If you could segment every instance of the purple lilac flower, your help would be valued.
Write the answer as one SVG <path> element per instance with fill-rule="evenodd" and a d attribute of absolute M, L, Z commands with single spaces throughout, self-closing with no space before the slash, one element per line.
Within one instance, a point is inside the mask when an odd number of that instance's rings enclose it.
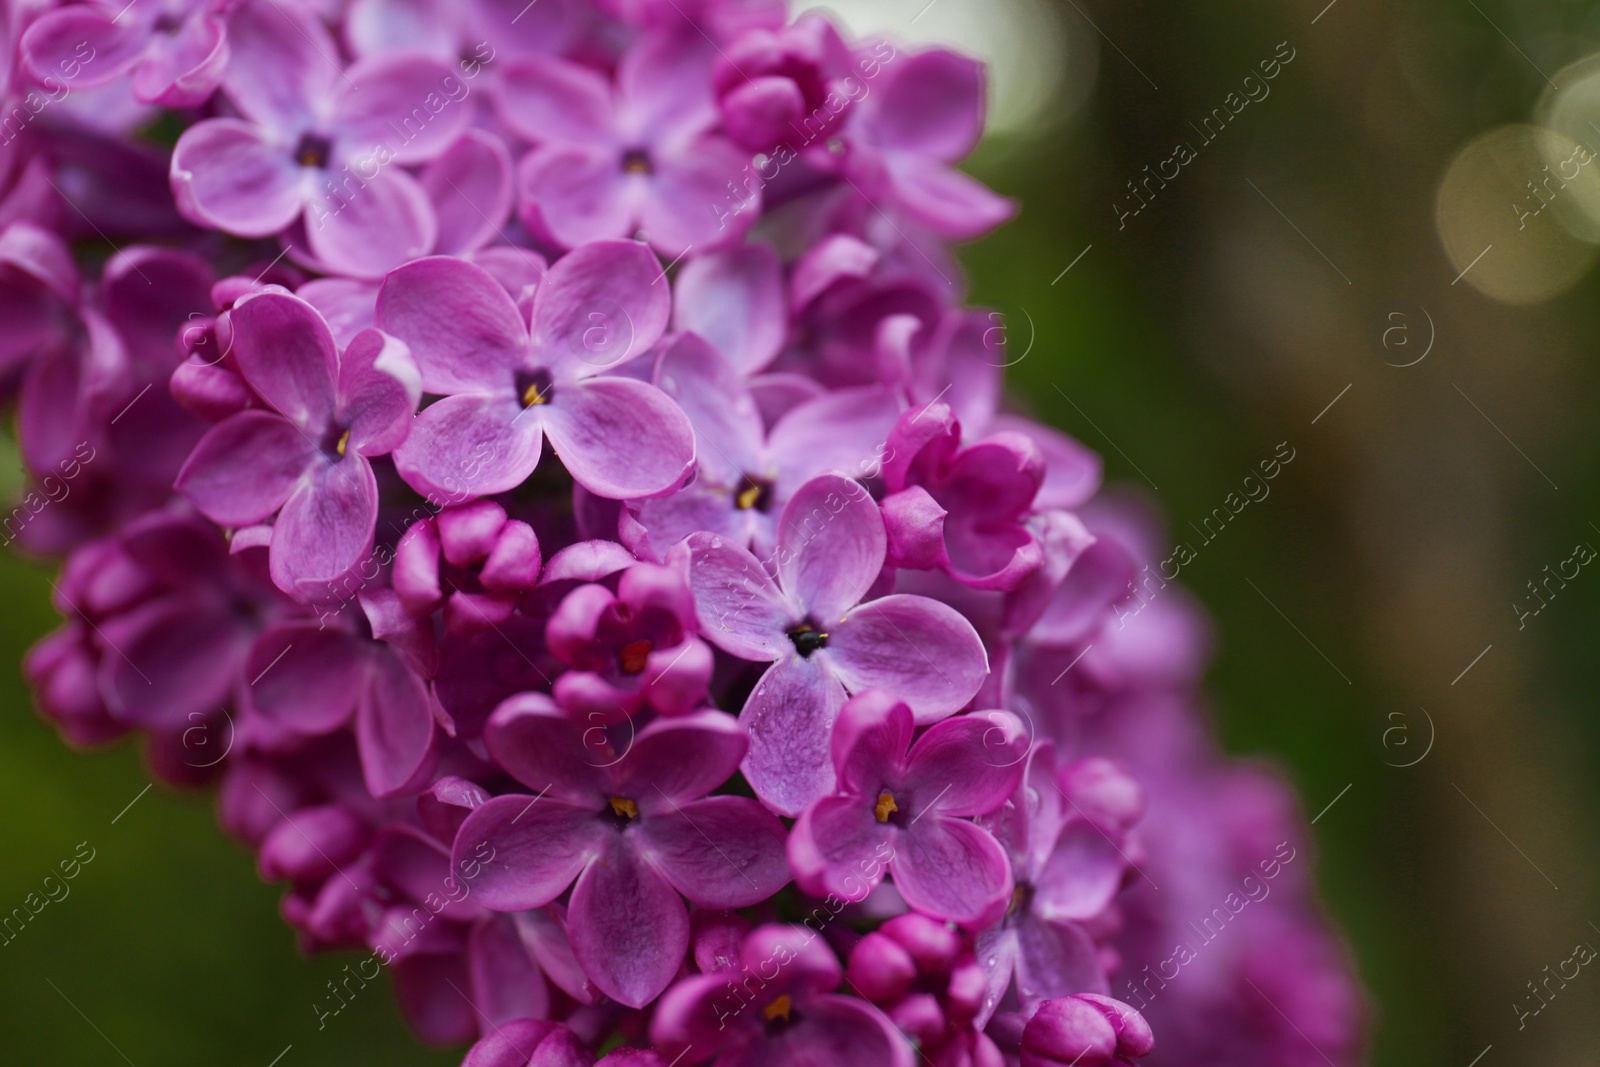
<path fill-rule="evenodd" d="M 406 438 L 420 395 L 421 377 L 404 343 L 375 330 L 362 331 L 341 353 L 325 321 L 309 304 L 285 291 L 268 289 L 240 300 L 231 311 L 233 355 L 242 376 L 266 407 L 234 414 L 205 434 L 179 475 L 176 486 L 206 515 L 225 527 L 259 524 L 273 515 L 270 555 L 273 579 L 284 591 L 311 599 L 354 568 L 371 549 L 378 508 L 378 490 L 370 459 L 391 452 Z"/>
<path fill-rule="evenodd" d="M 660 994 L 680 967 L 688 945 L 688 918 L 682 896 L 703 907 L 744 907 L 767 898 L 790 879 L 783 857 L 784 828 L 753 801 L 737 797 L 705 797 L 735 772 L 746 740 L 732 719 L 714 710 L 656 721 L 633 733 L 620 754 L 547 698 L 530 694 L 506 702 L 491 719 L 484 738 L 497 761 L 522 783 L 542 792 L 537 797 L 509 794 L 489 801 L 468 817 L 456 839 L 453 855 L 458 863 L 486 842 L 495 854 L 472 884 L 477 900 L 495 910 L 518 911 L 547 905 L 572 886 L 568 923 L 575 958 L 599 988 L 623 1004 L 640 1008 Z"/>
<path fill-rule="evenodd" d="M 313 256 L 339 273 L 372 277 L 433 248 L 438 226 L 425 192 L 398 165 L 424 162 L 446 149 L 465 128 L 472 114 L 462 101 L 467 87 L 448 65 L 423 54 L 389 53 L 340 68 L 337 48 L 320 21 L 269 0 L 250 0 L 230 19 L 232 50 L 223 88 L 242 116 L 207 119 L 187 129 L 173 150 L 171 172 L 174 196 L 181 210 L 194 223 L 245 237 L 274 236 L 306 214 L 305 239 Z"/>
<path fill-rule="evenodd" d="M 890 461 L 885 464 L 884 479 L 890 495 L 882 502 L 894 561 L 902 567 L 939 568 L 963 583 L 978 588 L 1013 590 L 1043 564 L 1043 546 L 1025 522 L 1044 479 L 1045 463 L 1041 451 L 1024 435 L 1001 432 L 972 445 L 961 445 L 961 427 L 949 406 L 936 404 L 914 409 L 901 418 L 889 440 Z"/>
<path fill-rule="evenodd" d="M 447 633 L 470 634 L 493 628 L 511 616 L 524 594 L 536 586 L 543 563 L 537 534 L 527 522 L 509 519 L 503 506 L 483 499 L 464 506 L 443 509 L 436 517 L 425 518 L 408 527 L 396 546 L 391 581 L 408 614 L 425 619 L 442 606 Z"/>
<path fill-rule="evenodd" d="M 715 1055 L 715 1067 L 801 1067 L 806 1064 L 825 1063 L 839 1067 L 910 1067 L 916 1061 L 910 1045 L 881 1013 L 859 999 L 835 993 L 845 973 L 830 948 L 807 927 L 770 925 L 754 929 L 741 945 L 737 968 L 690 976 L 677 983 L 662 998 L 651 1025 L 651 1039 L 664 1055 L 695 1056 L 694 1063 Z"/>
<path fill-rule="evenodd" d="M 711 131 L 718 117 L 698 52 L 686 50 L 676 36 L 659 35 L 635 44 L 619 63 L 614 83 L 590 67 L 551 58 L 509 64 L 496 98 L 499 115 L 508 127 L 537 145 L 519 164 L 520 215 L 528 227 L 569 248 L 598 239 L 631 236 L 640 228 L 651 246 L 672 257 L 736 234 L 754 218 L 754 193 L 743 193 L 734 208 L 723 209 L 730 184 L 738 181 L 750 155 Z"/>
<path fill-rule="evenodd" d="M 738 658 L 772 663 L 745 704 L 740 719 L 750 735 L 750 752 L 741 769 L 760 798 L 779 813 L 795 815 L 833 789 L 837 778 L 829 754 L 834 724 L 849 692 L 882 687 L 905 701 L 918 723 L 932 723 L 962 708 L 981 686 L 988 664 L 980 639 L 965 618 L 947 606 L 919 596 L 895 594 L 869 599 L 886 559 L 886 537 L 880 512 L 860 484 L 835 474 L 810 480 L 793 495 L 778 521 L 775 580 L 744 547 L 715 534 L 697 533 L 687 539 L 689 573 L 702 633 L 709 641 Z"/>
<path fill-rule="evenodd" d="M 1063 769 L 1058 779 L 1052 745 L 1043 741 L 1030 755 L 1028 773 L 1010 802 L 981 822 L 990 828 L 1008 853 L 1017 888 L 1003 920 L 977 936 L 977 953 L 983 961 L 988 990 L 981 1018 L 985 1023 L 998 1009 L 1031 1017 L 1042 1001 L 1075 993 L 1108 993 L 1106 958 L 1095 941 L 1093 922 L 1105 912 L 1120 890 L 1129 867 L 1125 830 L 1142 812 L 1143 799 L 1137 782 L 1110 761 L 1100 759 Z"/>
<path fill-rule="evenodd" d="M 943 238 L 964 239 L 976 237 L 1009 218 L 1016 207 L 949 165 L 967 155 L 977 142 L 984 122 L 984 75 L 979 62 L 944 49 L 932 49 L 889 63 L 872 93 L 854 110 L 846 137 L 850 149 L 845 171 L 875 202 L 887 203 Z"/>
<path fill-rule="evenodd" d="M 838 793 L 818 799 L 798 818 L 788 842 L 789 859 L 799 885 L 814 893 L 860 899 L 863 878 L 870 887 L 887 871 L 906 904 L 922 913 L 978 929 L 998 920 L 1010 901 L 1014 878 L 1005 852 L 987 830 L 969 820 L 997 809 L 1015 789 L 1023 771 L 1027 742 L 1021 721 L 1003 712 L 959 716 L 931 725 L 913 744 L 914 720 L 911 709 L 888 693 L 870 690 L 852 698 L 840 712 L 832 743 Z"/>
<path fill-rule="evenodd" d="M 646 708 L 664 715 L 680 715 L 704 706 L 713 666 L 711 649 L 696 635 L 695 604 L 682 574 L 671 568 L 642 563 L 624 570 L 614 592 L 598 582 L 580 585 L 565 596 L 547 623 L 546 640 L 550 650 L 569 667 L 554 683 L 554 696 L 562 706 L 589 722 L 615 723 Z"/>
<path fill-rule="evenodd" d="M 57 8 L 32 21 L 20 40 L 21 62 L 32 78 L 46 85 L 66 82 L 70 87 L 95 88 L 130 74 L 133 97 L 141 102 L 171 107 L 190 107 L 204 103 L 214 93 L 231 61 L 227 30 L 229 0 L 136 0 L 128 4 L 96 2 Z"/>
<path fill-rule="evenodd" d="M 389 274 L 380 293 L 377 320 L 381 328 L 408 343 L 421 369 L 423 390 L 446 398 L 425 407 L 395 461 L 402 476 L 420 492 L 444 503 L 515 488 L 536 469 L 545 437 L 575 480 L 599 496 L 620 499 L 667 493 L 679 484 L 694 460 L 693 430 L 679 408 L 653 385 L 602 372 L 651 348 L 665 327 L 669 305 L 665 277 L 651 252 L 634 242 L 612 241 L 592 243 L 563 257 L 539 284 L 528 320 L 489 273 L 461 260 L 438 256 L 416 261 Z"/>
<path fill-rule="evenodd" d="M 835 470 L 862 477 L 877 473 L 900 403 L 881 385 L 839 390 L 794 405 L 767 430 L 755 396 L 731 365 L 695 334 L 682 334 L 658 358 L 656 384 L 678 403 L 696 430 L 697 462 L 694 480 L 672 495 L 628 503 L 622 530 L 623 541 L 642 556 L 663 560 L 672 546 L 699 530 L 724 536 L 731 542 L 768 556 L 774 548 L 778 517 L 798 488 L 817 475 Z"/>

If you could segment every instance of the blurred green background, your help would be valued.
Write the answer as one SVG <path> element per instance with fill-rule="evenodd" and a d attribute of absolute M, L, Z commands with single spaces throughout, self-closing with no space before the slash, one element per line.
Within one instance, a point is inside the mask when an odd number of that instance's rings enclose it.
<path fill-rule="evenodd" d="M 1581 540 L 1600 545 L 1595 274 L 1560 234 L 1512 238 L 1523 174 L 1492 175 L 1482 201 L 1500 215 L 1450 224 L 1502 243 L 1462 280 L 1435 218 L 1442 177 L 1465 143 L 1502 124 L 1534 121 L 1541 96 L 1572 87 L 1568 66 L 1600 49 L 1600 6 L 1568 0 L 1153 2 L 1149 0 L 860 0 L 832 5 L 859 26 L 892 28 L 902 40 L 947 39 L 986 52 L 997 70 L 997 127 L 971 168 L 1024 206 L 1020 219 L 963 253 L 976 300 L 1007 313 L 1010 333 L 1013 398 L 1103 453 L 1110 477 L 1151 490 L 1178 529 L 1205 516 L 1281 441 L 1296 449 L 1296 462 L 1182 573 L 1215 616 L 1220 652 L 1206 687 L 1225 746 L 1284 766 L 1317 820 L 1321 888 L 1372 996 L 1373 1064 L 1591 1064 L 1600 1045 L 1600 977 L 1584 974 L 1521 1031 L 1512 1004 L 1578 941 L 1600 941 L 1599 775 L 1600 577 L 1585 571 L 1520 631 L 1512 604 Z M 301 959 L 250 859 L 217 831 L 207 798 L 154 789 L 124 811 L 150 780 L 130 746 L 73 754 L 34 715 L 16 668 L 26 647 L 53 625 L 47 570 L 1 558 L 0 811 L 0 910 L 16 906 L 84 840 L 96 858 L 0 955 L 0 1058 L 9 1063 L 268 1064 L 292 1045 L 283 1065 L 456 1062 L 407 1038 L 387 989 L 374 986 L 319 1032 L 311 1005 L 346 958 Z M 1128 183 L 1162 160 L 1283 41 L 1295 52 L 1263 100 L 1251 104 L 1137 215 L 1118 222 Z M 1506 269 L 1539 291 L 1537 302 L 1504 303 Z"/>

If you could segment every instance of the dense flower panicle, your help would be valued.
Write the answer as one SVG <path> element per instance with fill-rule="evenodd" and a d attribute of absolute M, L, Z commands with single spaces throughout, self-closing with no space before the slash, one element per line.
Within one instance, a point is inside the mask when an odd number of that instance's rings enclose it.
<path fill-rule="evenodd" d="M 67 621 L 27 657 L 40 710 L 76 745 L 142 732 L 154 772 L 175 785 L 216 784 L 219 820 L 287 890 L 281 911 L 308 950 L 363 950 L 312 1008 L 321 1027 L 386 969 L 409 1023 L 427 1042 L 468 1045 L 468 1067 L 869 1066 L 1354 1063 L 1361 1048 L 1360 998 L 1338 944 L 1315 911 L 1294 802 L 1274 779 L 1221 758 L 1205 732 L 1196 691 L 1209 646 L 1206 619 L 1181 589 L 1147 579 L 1159 527 L 1101 480 L 1100 460 L 1081 444 L 1004 407 L 995 315 L 964 306 L 948 242 L 983 235 L 1016 208 L 956 168 L 983 132 L 984 69 L 956 52 L 850 40 L 817 14 L 790 23 L 781 0 L 141 0 L 124 10 L 97 1 L 9 6 L 0 76 L 0 396 L 12 402 L 30 491 L 0 523 L 4 540 L 63 560 L 55 601 Z"/>

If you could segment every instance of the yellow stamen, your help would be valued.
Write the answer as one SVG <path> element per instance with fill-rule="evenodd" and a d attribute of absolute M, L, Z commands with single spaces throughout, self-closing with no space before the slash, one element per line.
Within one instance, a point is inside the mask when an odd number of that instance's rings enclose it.
<path fill-rule="evenodd" d="M 535 383 L 527 386 L 522 395 L 522 400 L 524 407 L 528 407 L 547 403 L 547 399 L 542 395 L 538 385 Z"/>
<path fill-rule="evenodd" d="M 747 510 L 755 506 L 762 493 L 762 486 L 751 484 L 736 494 L 736 504 L 739 510 Z"/>
<path fill-rule="evenodd" d="M 646 639 L 640 639 L 623 646 L 619 654 L 620 664 L 624 674 L 635 675 L 643 671 L 647 665 L 649 656 L 653 648 L 651 640 Z"/>
<path fill-rule="evenodd" d="M 887 823 L 891 814 L 899 810 L 892 792 L 885 792 L 880 793 L 875 809 L 875 815 L 878 823 Z"/>
<path fill-rule="evenodd" d="M 336 446 L 336 451 L 341 457 L 345 455 L 351 432 L 347 429 L 342 435 Z"/>
<path fill-rule="evenodd" d="M 771 1022 L 780 1020 L 785 1022 L 789 1021 L 793 1008 L 792 997 L 788 994 L 781 994 L 771 1002 L 763 1008 L 763 1016 L 766 1021 Z"/>
<path fill-rule="evenodd" d="M 610 797 L 609 803 L 615 815 L 632 819 L 638 817 L 639 811 L 636 802 L 632 799 L 621 797 Z"/>
<path fill-rule="evenodd" d="M 1014 914 L 1018 909 L 1024 895 L 1024 888 L 1018 884 L 1014 889 L 1009 907 L 1006 914 Z"/>

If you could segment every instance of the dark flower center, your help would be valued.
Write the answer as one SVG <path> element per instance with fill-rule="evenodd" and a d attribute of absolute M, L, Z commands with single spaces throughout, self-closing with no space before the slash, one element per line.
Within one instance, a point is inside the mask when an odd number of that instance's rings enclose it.
<path fill-rule="evenodd" d="M 621 168 L 624 173 L 647 175 L 653 174 L 653 166 L 647 151 L 641 148 L 633 148 L 625 151 L 622 158 Z"/>
<path fill-rule="evenodd" d="M 1031 909 L 1031 903 L 1036 889 L 1031 883 L 1019 881 L 1015 886 L 1007 913 L 1007 919 L 1024 913 Z"/>
<path fill-rule="evenodd" d="M 774 486 L 770 480 L 747 474 L 743 474 L 734 492 L 735 505 L 740 510 L 754 509 L 765 514 L 771 506 Z"/>
<path fill-rule="evenodd" d="M 808 621 L 800 624 L 788 632 L 788 636 L 802 657 L 807 658 L 816 651 L 826 646 L 829 635 L 825 632 L 820 631 L 812 622 Z"/>
<path fill-rule="evenodd" d="M 550 403 L 554 395 L 553 380 L 549 373 L 542 369 L 531 373 L 517 375 L 516 383 L 523 408 Z"/>
<path fill-rule="evenodd" d="M 648 658 L 653 648 L 652 642 L 647 639 L 639 639 L 624 645 L 619 651 L 619 665 L 624 674 L 637 675 L 644 670 L 648 662 Z"/>
<path fill-rule="evenodd" d="M 331 151 L 331 141 L 327 138 L 308 131 L 302 135 L 294 151 L 294 158 L 299 165 L 306 167 L 323 168 L 327 166 Z"/>
<path fill-rule="evenodd" d="M 182 28 L 184 22 L 179 16 L 164 12 L 156 18 L 152 27 L 154 32 L 170 36 L 176 36 Z"/>
<path fill-rule="evenodd" d="M 639 817 L 639 810 L 635 801 L 629 798 L 613 796 L 608 799 L 610 811 L 604 817 L 608 819 L 619 828 L 625 827 Z"/>
<path fill-rule="evenodd" d="M 319 447 L 324 457 L 333 462 L 337 462 L 346 455 L 349 442 L 350 429 L 335 425 L 327 430 L 319 443 Z"/>
<path fill-rule="evenodd" d="M 788 994 L 781 994 L 762 1009 L 762 1014 L 768 1034 L 784 1029 L 798 1021 L 799 1015 L 795 1012 L 792 997 Z"/>

